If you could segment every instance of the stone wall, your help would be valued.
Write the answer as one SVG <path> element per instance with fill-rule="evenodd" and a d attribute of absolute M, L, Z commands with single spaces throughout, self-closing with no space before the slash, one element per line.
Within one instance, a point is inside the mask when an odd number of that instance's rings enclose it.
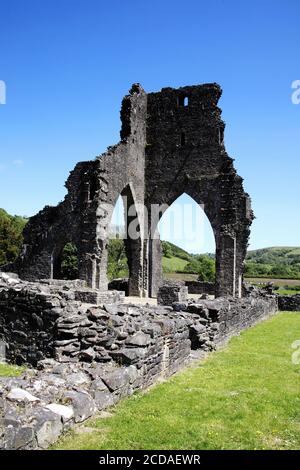
<path fill-rule="evenodd" d="M 185 281 L 185 286 L 187 286 L 189 295 L 190 294 L 205 294 L 214 295 L 215 293 L 215 283 L 211 282 L 197 281 Z"/>
<path fill-rule="evenodd" d="M 157 301 L 158 305 L 171 305 L 175 302 L 182 302 L 187 300 L 188 288 L 184 284 L 184 282 L 165 281 L 159 288 L 157 296 Z"/>
<path fill-rule="evenodd" d="M 79 162 L 71 172 L 66 183 L 67 193 L 65 200 L 55 207 L 47 206 L 36 215 L 30 219 L 24 230 L 24 246 L 21 254 L 14 264 L 3 269 L 18 272 L 22 278 L 31 281 L 43 278 L 61 278 L 61 254 L 66 243 L 71 242 L 77 246 L 79 276 L 89 287 L 107 291 L 107 266 L 110 225 L 113 209 L 120 194 L 124 201 L 126 235 L 131 224 L 139 228 L 136 237 L 126 237 L 125 242 L 129 268 L 129 295 L 155 297 L 162 280 L 161 257 L 161 247 L 157 229 L 158 222 L 164 212 L 177 198 L 186 193 L 198 204 L 202 206 L 211 224 L 216 239 L 216 296 L 231 295 L 237 297 L 242 296 L 242 284 L 243 266 L 253 216 L 249 195 L 244 191 L 242 178 L 238 175 L 224 145 L 224 123 L 218 103 L 223 90 L 215 83 L 175 88 L 164 88 L 159 92 L 147 94 L 139 84 L 134 84 L 122 101 L 121 112 L 121 141 L 94 160 Z"/>
<path fill-rule="evenodd" d="M 88 356 L 88 352 L 84 352 L 95 339 L 95 332 L 91 329 L 89 333 L 85 330 L 85 326 L 92 326 L 92 322 L 88 320 L 88 307 L 92 304 L 117 301 L 121 302 L 124 294 L 116 291 L 99 292 L 99 290 L 83 289 L 80 281 L 53 281 L 38 283 L 23 282 L 9 278 L 13 285 L 8 283 L 0 285 L 0 339 L 6 343 L 6 356 L 9 361 L 18 364 L 28 363 L 34 366 L 41 360 L 48 357 L 56 357 L 60 360 L 74 361 L 79 360 L 83 355 Z M 101 356 L 103 348 L 99 347 L 97 352 L 92 354 L 92 358 Z"/>
<path fill-rule="evenodd" d="M 282 295 L 278 296 L 278 302 L 279 310 L 286 311 L 299 311 L 300 313 L 300 294 L 296 294 L 294 295 Z"/>
<path fill-rule="evenodd" d="M 142 357 L 144 364 L 155 354 L 159 359 L 167 345 L 172 363 L 185 358 L 184 350 L 188 350 L 188 344 L 183 340 L 188 339 L 188 330 L 180 316 L 173 317 L 168 309 L 125 305 L 113 303 L 98 302 L 99 291 L 95 290 L 95 296 L 91 296 L 93 290 L 88 290 L 88 299 L 82 295 L 83 289 L 77 290 L 69 284 L 60 285 L 21 282 L 15 285 L 0 286 L 0 337 L 7 345 L 6 353 L 8 361 L 19 364 L 28 363 L 36 366 L 39 361 L 50 357 L 62 362 L 96 361 L 101 363 L 112 361 L 129 364 L 139 363 Z M 180 348 L 174 341 L 180 339 Z M 77 300 L 82 296 L 84 302 Z"/>
<path fill-rule="evenodd" d="M 129 295 L 129 279 L 127 278 L 118 278 L 111 280 L 108 284 L 108 289 L 110 290 L 114 290 L 121 291 L 125 293 L 125 297 Z"/>
<path fill-rule="evenodd" d="M 247 298 L 241 299 L 227 298 L 212 300 L 192 300 L 175 302 L 170 306 L 161 306 L 113 304 L 92 305 L 75 300 L 76 289 L 82 285 L 20 282 L 17 278 L 0 279 L 0 339 L 7 344 L 7 359 L 18 364 L 27 363 L 34 365 L 36 369 L 28 369 L 20 378 L 0 378 L 0 448 L 45 448 L 55 441 L 61 433 L 75 423 L 83 421 L 98 411 L 104 409 L 137 390 L 147 387 L 161 378 L 167 377 L 179 370 L 191 359 L 191 350 L 197 351 L 197 357 L 214 350 L 232 336 L 277 311 L 277 296 L 255 291 Z"/>
<path fill-rule="evenodd" d="M 112 361 L 129 365 L 140 362 L 140 352 L 144 361 L 150 356 L 161 355 L 165 344 L 171 344 L 171 349 L 176 356 L 176 360 L 170 352 L 171 362 L 175 362 L 182 356 L 181 348 L 177 351 L 178 340 L 185 351 L 187 346 L 184 340 L 191 339 L 191 325 L 197 329 L 201 323 L 207 329 L 214 323 L 213 333 L 206 331 L 212 341 L 212 350 L 214 345 L 272 313 L 278 310 L 277 297 L 255 289 L 250 296 L 242 299 L 226 298 L 211 300 L 186 300 L 187 288 L 179 283 L 168 283 L 161 287 L 159 301 L 166 306 L 141 306 L 116 303 L 88 303 L 77 300 L 79 291 L 70 284 L 58 285 L 24 282 L 13 278 L 14 286 L 0 281 L 0 339 L 7 344 L 6 354 L 8 361 L 19 364 L 28 363 L 36 366 L 38 362 L 46 358 L 53 358 L 60 362 L 97 362 L 104 363 Z"/>
<path fill-rule="evenodd" d="M 226 152 L 224 142 L 224 130 L 225 126 L 218 103 L 222 93 L 221 89 L 215 82 L 196 86 L 188 86 L 177 89 L 167 87 L 156 93 L 148 93 L 147 98 L 147 145 L 145 151 L 145 200 L 147 208 L 152 204 L 165 205 L 169 206 L 185 192 L 197 203 L 201 205 L 207 216 L 214 232 L 216 244 L 216 296 L 232 295 L 237 297 L 241 296 L 243 267 L 250 227 L 253 216 L 249 197 L 243 188 L 242 179 L 236 172 L 232 160 Z M 153 253 L 152 262 L 153 267 L 160 265 L 159 254 Z M 157 275 L 152 282 L 159 286 Z"/>
<path fill-rule="evenodd" d="M 239 299 L 229 298 L 221 298 L 213 300 L 190 300 L 187 302 L 180 302 L 172 304 L 175 311 L 185 311 L 193 315 L 197 315 L 201 324 L 198 338 L 191 336 L 192 344 L 192 349 L 202 349 L 203 347 L 208 350 L 213 349 L 224 343 L 232 336 L 260 321 L 274 314 L 278 311 L 278 305 L 276 296 L 256 292 L 248 298 Z"/>

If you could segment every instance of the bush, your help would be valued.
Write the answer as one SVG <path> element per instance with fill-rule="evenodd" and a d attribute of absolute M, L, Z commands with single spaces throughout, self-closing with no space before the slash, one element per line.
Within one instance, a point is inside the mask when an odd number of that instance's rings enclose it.
<path fill-rule="evenodd" d="M 207 255 L 197 255 L 193 260 L 186 265 L 184 272 L 198 274 L 198 280 L 208 282 L 214 282 L 215 278 L 215 262 L 212 258 Z"/>
<path fill-rule="evenodd" d="M 171 258 L 173 256 L 172 253 L 172 249 L 170 245 L 168 244 L 170 243 L 162 243 L 162 250 L 163 256 L 167 258 Z"/>

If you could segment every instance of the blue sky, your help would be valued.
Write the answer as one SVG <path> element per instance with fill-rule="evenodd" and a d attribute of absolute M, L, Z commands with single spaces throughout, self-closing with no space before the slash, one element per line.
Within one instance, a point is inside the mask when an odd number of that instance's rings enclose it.
<path fill-rule="evenodd" d="M 7 89 L 7 105 L 0 105 L 0 206 L 12 213 L 32 215 L 47 204 L 54 205 L 65 196 L 64 183 L 75 162 L 93 158 L 119 139 L 119 112 L 121 99 L 133 82 L 140 82 L 147 91 L 156 91 L 165 86 L 179 86 L 216 81 L 223 87 L 223 95 L 220 101 L 226 126 L 225 142 L 228 153 L 234 158 L 237 170 L 243 176 L 245 188 L 251 195 L 256 216 L 250 240 L 252 248 L 276 245 L 300 245 L 299 203 L 300 199 L 300 106 L 291 102 L 291 83 L 300 78 L 299 30 L 300 4 L 298 0 L 267 0 L 244 2 L 229 0 L 196 1 L 154 0 L 150 2 L 139 0 L 42 0 L 2 0 L 0 6 L 0 80 L 5 81 Z M 207 222 L 202 251 L 212 251 L 213 239 Z M 188 249 L 184 240 L 179 244 Z"/>

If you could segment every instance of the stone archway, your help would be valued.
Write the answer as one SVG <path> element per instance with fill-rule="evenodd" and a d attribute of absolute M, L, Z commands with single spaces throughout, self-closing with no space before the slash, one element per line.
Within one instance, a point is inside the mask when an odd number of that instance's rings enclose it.
<path fill-rule="evenodd" d="M 141 205 L 146 208 L 139 211 L 143 227 L 152 205 L 170 204 L 184 191 L 197 202 L 204 204 L 206 213 L 214 230 L 216 241 L 216 296 L 241 296 L 243 267 L 253 215 L 249 196 L 244 190 L 241 177 L 237 175 L 233 162 L 226 152 L 224 144 L 224 132 L 225 124 L 221 118 L 221 111 L 217 104 L 222 92 L 216 83 L 178 88 L 164 88 L 159 92 L 147 94 L 139 84 L 134 84 L 129 93 L 122 101 L 120 142 L 92 161 L 80 162 L 70 174 L 66 184 L 69 193 L 57 207 L 46 207 L 29 221 L 24 232 L 24 249 L 20 258 L 5 269 L 17 271 L 24 279 L 50 278 L 51 268 L 51 253 L 57 237 L 67 231 L 78 241 L 79 259 L 79 275 L 90 287 L 107 291 L 107 239 L 110 213 L 102 205 L 114 205 L 121 192 L 134 200 L 135 206 Z M 157 261 L 160 256 L 160 241 L 144 236 L 144 227 L 140 241 L 127 239 L 126 248 L 130 260 L 131 284 L 130 290 L 134 295 L 155 296 L 161 279 Z M 133 216 L 128 215 L 127 228 L 133 220 Z"/>
<path fill-rule="evenodd" d="M 102 284 L 107 282 L 108 247 L 110 234 L 110 229 L 113 212 L 119 196 L 121 196 L 123 201 L 125 226 L 124 241 L 129 271 L 129 281 L 128 292 L 130 296 L 143 296 L 143 268 L 142 264 L 143 260 L 142 252 L 143 248 L 143 232 L 140 212 L 135 200 L 133 185 L 129 183 L 119 193 L 115 195 L 113 204 L 105 204 L 99 207 L 101 211 L 105 211 L 106 217 L 105 227 L 103 230 L 103 217 L 99 222 L 99 235 L 98 244 L 102 247 L 98 265 L 99 278 Z"/>
<path fill-rule="evenodd" d="M 198 204 L 202 206 L 209 221 L 215 236 L 216 250 L 216 288 L 215 292 L 216 296 L 225 296 L 242 297 L 243 265 L 246 251 L 248 236 L 248 230 L 247 217 L 243 225 L 238 221 L 234 220 L 234 211 L 227 207 L 227 212 L 225 223 L 223 213 L 226 209 L 216 202 L 219 198 L 218 189 L 222 184 L 222 180 L 216 184 L 209 181 L 205 191 L 199 187 L 199 183 L 193 183 L 184 188 L 178 195 L 171 194 L 165 198 L 164 209 L 159 215 L 159 221 L 165 211 L 181 194 L 186 193 Z M 162 281 L 160 241 L 156 231 L 156 236 L 148 244 L 149 253 L 147 258 L 149 265 L 149 296 L 155 297 Z M 149 205 L 147 210 L 152 211 Z M 242 203 L 247 202 L 242 198 Z M 231 219 L 233 223 L 227 223 Z"/>
<path fill-rule="evenodd" d="M 168 277 L 177 279 L 177 275 L 168 274 L 169 266 L 168 258 L 178 257 L 178 260 L 174 258 L 174 272 L 178 273 L 178 279 L 187 276 L 194 275 L 194 281 L 196 275 L 205 277 L 198 280 L 206 281 L 215 284 L 215 255 L 216 247 L 215 234 L 212 226 L 205 212 L 203 205 L 198 204 L 193 198 L 186 193 L 182 193 L 168 206 L 162 207 L 157 227 L 161 239 L 167 243 L 162 247 L 162 257 L 163 277 L 168 279 Z M 201 262 L 205 263 L 207 258 L 206 270 L 200 270 Z M 176 247 L 172 248 L 172 244 L 179 248 L 178 255 Z M 198 259 L 198 255 L 203 257 Z M 209 279 L 205 278 L 209 274 Z"/>

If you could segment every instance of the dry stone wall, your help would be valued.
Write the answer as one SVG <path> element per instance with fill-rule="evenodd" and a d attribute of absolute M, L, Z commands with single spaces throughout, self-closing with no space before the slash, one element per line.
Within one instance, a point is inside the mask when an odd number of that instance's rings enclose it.
<path fill-rule="evenodd" d="M 190 280 L 192 281 L 185 281 L 185 286 L 187 286 L 189 295 L 190 294 L 200 294 L 198 295 L 205 294 L 214 295 L 215 293 L 215 283 L 213 282 L 196 281 Z"/>
<path fill-rule="evenodd" d="M 282 295 L 278 296 L 278 300 L 279 310 L 286 311 L 299 311 L 300 313 L 300 294 L 296 294 L 294 295 Z"/>
<path fill-rule="evenodd" d="M 158 291 L 157 298 L 157 303 L 160 305 L 171 305 L 175 302 L 182 302 L 187 300 L 188 288 L 184 284 L 184 282 L 176 281 L 178 282 L 170 281 L 165 281 L 161 286 Z"/>
<path fill-rule="evenodd" d="M 52 444 L 62 433 L 73 425 L 112 405 L 124 397 L 178 371 L 191 360 L 193 349 L 198 357 L 215 349 L 233 335 L 276 312 L 277 308 L 277 296 L 255 291 L 249 297 L 241 299 L 228 298 L 213 300 L 201 300 L 177 301 L 168 306 L 128 305 L 118 303 L 94 305 L 75 300 L 77 288 L 82 289 L 83 285 L 75 281 L 70 283 L 33 283 L 20 281 L 17 277 L 4 275 L 0 280 L 0 338 L 7 346 L 7 359 L 18 364 L 30 364 L 35 368 L 29 368 L 18 378 L 0 378 L 0 448 L 11 449 L 24 449 L 45 448 Z"/>

